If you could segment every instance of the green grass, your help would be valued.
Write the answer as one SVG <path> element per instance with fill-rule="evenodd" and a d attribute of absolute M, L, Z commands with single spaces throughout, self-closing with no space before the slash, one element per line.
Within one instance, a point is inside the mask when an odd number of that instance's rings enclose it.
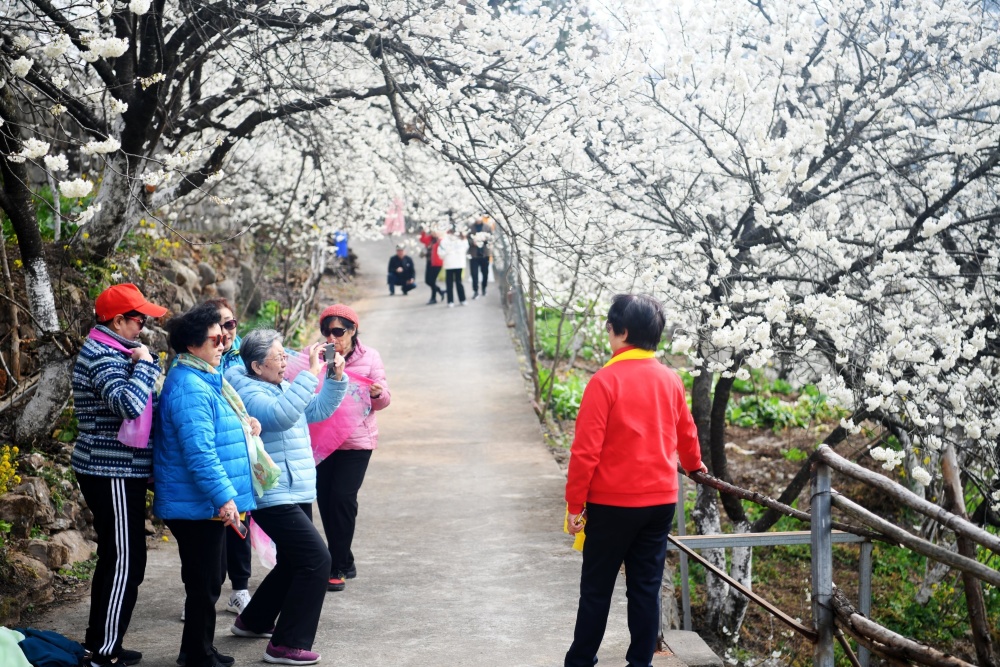
<path fill-rule="evenodd" d="M 91 558 L 73 564 L 69 567 L 60 569 L 59 574 L 66 576 L 71 576 L 82 581 L 90 580 L 96 568 L 97 560 L 96 554 L 92 554 Z"/>

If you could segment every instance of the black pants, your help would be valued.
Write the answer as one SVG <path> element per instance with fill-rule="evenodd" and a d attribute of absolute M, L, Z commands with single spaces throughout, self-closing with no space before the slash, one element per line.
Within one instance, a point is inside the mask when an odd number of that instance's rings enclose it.
<path fill-rule="evenodd" d="M 322 521 L 331 559 L 330 576 L 335 577 L 340 573 L 345 573 L 354 568 L 354 557 L 351 549 L 358 509 L 357 498 L 372 454 L 372 450 L 336 450 L 317 466 L 317 503 Z"/>
<path fill-rule="evenodd" d="M 658 635 L 660 592 L 668 535 L 675 509 L 673 504 L 634 508 L 587 504 L 586 540 L 584 544 L 579 605 L 573 642 L 565 658 L 564 667 L 592 667 L 597 661 L 597 653 L 604 635 L 613 591 L 621 565 L 625 563 L 628 622 L 631 640 L 626 656 L 628 667 L 650 667 Z"/>
<path fill-rule="evenodd" d="M 453 292 L 453 284 L 457 289 L 459 302 L 465 302 L 465 295 L 464 286 L 462 280 L 462 268 L 457 269 L 446 269 L 446 282 L 448 303 L 454 303 Z"/>
<path fill-rule="evenodd" d="M 438 294 L 444 295 L 442 289 L 437 286 L 437 279 L 441 270 L 440 266 L 432 266 L 429 262 L 426 267 L 425 276 L 425 282 L 430 288 L 432 292 L 430 302 L 436 302 Z"/>
<path fill-rule="evenodd" d="M 474 294 L 479 293 L 479 279 L 481 275 L 482 292 L 485 296 L 488 278 L 489 262 L 489 257 L 478 258 L 474 257 L 470 259 L 470 268 L 473 290 Z"/>
<path fill-rule="evenodd" d="M 312 504 L 289 504 L 254 510 L 253 519 L 276 545 L 276 565 L 264 578 L 241 617 L 245 625 L 253 631 L 262 631 L 275 627 L 271 643 L 279 646 L 312 649 L 326 593 L 331 561 L 327 547 L 312 522 Z"/>
<path fill-rule="evenodd" d="M 227 573 L 234 591 L 248 589 L 251 572 L 251 545 L 249 539 L 242 539 L 233 529 L 225 531 L 224 555 L 221 560 L 222 574 L 222 581 L 225 581 Z"/>
<path fill-rule="evenodd" d="M 222 575 L 219 565 L 223 557 L 224 532 L 231 529 L 218 520 L 182 520 L 170 519 L 165 522 L 176 540 L 181 564 L 181 575 L 185 590 L 185 619 L 182 634 L 180 651 L 186 654 L 188 667 L 209 667 L 214 664 L 212 649 L 216 624 L 216 603 L 221 595 Z"/>
<path fill-rule="evenodd" d="M 87 504 L 94 516 L 94 527 L 97 534 L 97 563 L 92 579 L 91 604 L 84 645 L 98 659 L 114 657 L 121 651 L 123 638 L 129 626 L 137 597 L 138 588 L 143 580 L 146 563 L 145 518 L 146 480 L 77 474 L 77 480 Z"/>
<path fill-rule="evenodd" d="M 390 295 L 395 294 L 395 287 L 400 287 L 405 295 L 410 291 L 417 288 L 414 278 L 410 277 L 405 277 L 401 275 L 388 274 L 387 281 L 388 282 Z"/>

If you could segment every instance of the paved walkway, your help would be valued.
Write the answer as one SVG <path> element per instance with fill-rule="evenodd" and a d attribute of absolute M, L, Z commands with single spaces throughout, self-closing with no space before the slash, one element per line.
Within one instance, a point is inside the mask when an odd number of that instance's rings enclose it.
<path fill-rule="evenodd" d="M 392 406 L 379 414 L 380 442 L 362 489 L 355 547 L 358 575 L 342 593 L 328 593 L 315 646 L 326 665 L 444 667 L 554 667 L 560 665 L 572 633 L 578 592 L 579 556 L 561 530 L 564 477 L 542 443 L 496 291 L 463 307 L 428 306 L 426 285 L 407 296 L 388 297 L 383 271 L 393 246 L 383 241 L 356 246 L 363 272 L 364 298 L 353 304 L 361 319 L 361 339 L 381 352 L 392 391 Z M 126 646 L 145 652 L 145 667 L 172 667 L 179 647 L 183 593 L 175 544 L 172 540 L 153 547 Z M 218 607 L 217 648 L 237 658 L 237 666 L 260 662 L 266 641 L 235 638 L 228 632 L 233 616 L 222 611 L 228 596 L 228 581 Z M 626 645 L 624 582 L 619 583 L 600 663 L 623 664 Z M 53 610 L 37 624 L 80 639 L 85 631 L 88 599 Z M 252 590 L 266 571 L 255 560 Z M 415 259 L 421 280 L 423 260 Z"/>

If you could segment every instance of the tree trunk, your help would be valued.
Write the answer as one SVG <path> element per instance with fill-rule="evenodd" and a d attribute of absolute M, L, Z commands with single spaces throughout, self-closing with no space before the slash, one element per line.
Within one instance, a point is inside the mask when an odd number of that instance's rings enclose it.
<path fill-rule="evenodd" d="M 659 641 L 661 648 L 664 635 L 667 631 L 679 629 L 682 621 L 676 598 L 676 588 L 674 583 L 675 567 L 674 562 L 668 557 L 665 564 L 661 585 L 661 611 Z"/>
<path fill-rule="evenodd" d="M 728 591 L 719 616 L 719 627 L 723 635 L 728 637 L 734 644 L 737 640 L 739 632 L 749 606 L 749 599 L 737 590 L 727 586 Z M 731 566 L 729 572 L 730 576 L 748 589 L 752 590 L 752 559 L 753 549 L 749 547 L 736 547 L 731 550 Z M 734 533 L 750 532 L 750 524 L 746 522 L 741 522 L 734 526 Z"/>
<path fill-rule="evenodd" d="M 997 667 L 997 664 L 980 581 L 970 573 L 963 572 L 962 577 L 973 640 L 977 655 L 977 664 L 986 667 Z M 951 512 L 967 520 L 963 489 L 960 477 L 960 471 L 954 446 L 947 446 L 942 462 L 942 472 L 944 479 L 944 489 L 947 506 Z M 956 534 L 957 545 L 959 554 L 972 559 L 976 559 L 976 544 L 962 534 Z"/>
<path fill-rule="evenodd" d="M 97 258 L 107 258 L 114 252 L 131 226 L 135 205 L 133 201 L 138 195 L 133 192 L 135 185 L 134 177 L 142 160 L 138 158 L 129 159 L 123 152 L 119 151 L 109 157 L 102 174 L 102 179 L 98 192 L 90 206 L 101 206 L 90 222 L 80 227 L 70 243 L 76 252 L 86 257 Z"/>
<path fill-rule="evenodd" d="M 692 391 L 692 413 L 698 432 L 702 459 L 713 474 L 711 452 L 709 447 L 711 426 L 711 406 L 712 374 L 703 370 L 694 380 Z M 718 493 L 715 489 L 699 484 L 696 488 L 696 501 L 691 514 L 698 534 L 707 535 L 721 533 L 721 520 L 718 504 Z M 706 578 L 708 617 L 708 627 L 714 630 L 719 630 L 722 611 L 729 588 L 728 584 L 709 571 Z M 702 555 L 710 562 L 721 570 L 726 570 L 725 550 L 721 549 L 702 550 Z"/>
<path fill-rule="evenodd" d="M 10 220 L 16 235 L 23 265 L 29 312 L 38 337 L 42 342 L 38 350 L 39 357 L 43 362 L 38 388 L 24 410 L 15 427 L 15 439 L 18 444 L 29 445 L 50 432 L 69 395 L 70 389 L 69 367 L 72 361 L 65 356 L 54 342 L 52 336 L 59 328 L 52 285 L 44 258 L 44 250 L 25 166 L 6 159 L 0 159 L 0 204 Z M 0 90 L 0 118 L 10 121 L 0 126 L 0 151 L 8 155 L 21 151 L 21 138 L 17 135 L 18 117 L 11 93 L 8 87 Z"/>

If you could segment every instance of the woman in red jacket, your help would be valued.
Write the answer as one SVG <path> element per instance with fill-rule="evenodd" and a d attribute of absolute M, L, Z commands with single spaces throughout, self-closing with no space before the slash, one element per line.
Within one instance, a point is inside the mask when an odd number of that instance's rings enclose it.
<path fill-rule="evenodd" d="M 696 430 L 679 376 L 654 357 L 666 321 L 661 303 L 646 295 L 617 295 L 609 309 L 606 326 L 613 357 L 591 378 L 581 401 L 571 453 L 566 491 L 571 533 L 580 532 L 586 515 L 586 539 L 584 543 L 579 605 L 573 642 L 565 658 L 564 667 L 593 667 L 605 631 L 612 594 L 621 564 L 625 563 L 631 643 L 626 656 L 629 667 L 649 667 L 656 647 L 660 589 L 668 535 L 678 497 L 677 459 L 687 471 L 708 471 L 702 462 Z"/>
<path fill-rule="evenodd" d="M 440 234 L 435 230 L 421 232 L 420 241 L 425 247 L 426 264 L 425 271 L 425 282 L 430 288 L 432 292 L 431 297 L 427 305 L 435 304 L 439 295 L 444 299 L 445 291 L 437 286 L 437 279 L 443 265 L 443 261 L 439 254 Z"/>

